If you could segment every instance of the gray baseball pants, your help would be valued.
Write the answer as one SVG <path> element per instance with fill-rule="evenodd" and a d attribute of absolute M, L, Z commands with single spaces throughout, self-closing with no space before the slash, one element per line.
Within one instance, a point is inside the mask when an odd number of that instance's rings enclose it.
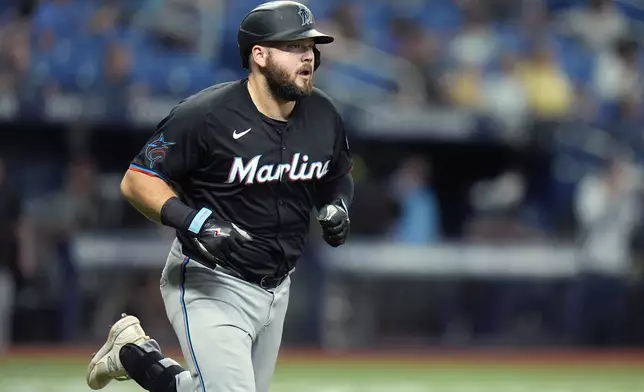
<path fill-rule="evenodd" d="M 177 375 L 177 392 L 268 392 L 281 343 L 283 327 L 289 300 L 290 277 L 286 278 L 277 288 L 268 290 L 238 278 L 219 266 L 214 270 L 191 260 L 182 254 L 180 243 L 175 239 L 162 274 L 160 287 L 168 318 L 179 340 L 183 355 L 189 370 Z"/>

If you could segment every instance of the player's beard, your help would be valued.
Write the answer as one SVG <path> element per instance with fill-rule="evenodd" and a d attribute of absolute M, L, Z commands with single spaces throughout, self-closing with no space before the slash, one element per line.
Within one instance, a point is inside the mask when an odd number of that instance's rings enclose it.
<path fill-rule="evenodd" d="M 278 99 L 284 101 L 297 101 L 310 95 L 313 88 L 313 72 L 311 72 L 311 77 L 304 80 L 304 85 L 300 86 L 296 83 L 297 73 L 295 77 L 290 77 L 290 74 L 273 61 L 272 56 L 268 55 L 267 62 L 265 67 L 260 67 L 260 71 L 264 76 L 267 82 L 267 84 L 273 96 Z"/>

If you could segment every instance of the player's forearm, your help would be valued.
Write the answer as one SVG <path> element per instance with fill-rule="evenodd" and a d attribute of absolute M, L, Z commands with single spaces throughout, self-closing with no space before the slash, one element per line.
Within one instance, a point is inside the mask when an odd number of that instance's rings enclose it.
<path fill-rule="evenodd" d="M 318 191 L 316 206 L 319 210 L 323 206 L 338 200 L 343 200 L 347 207 L 351 205 L 354 193 L 354 181 L 351 173 L 346 173 L 346 174 L 332 181 L 320 183 Z"/>
<path fill-rule="evenodd" d="M 151 220 L 184 232 L 198 233 L 201 226 L 211 213 L 207 209 L 197 210 L 186 205 L 180 200 L 170 186 L 161 179 L 134 171 L 128 170 L 121 184 L 121 191 L 124 196 L 138 211 Z"/>
<path fill-rule="evenodd" d="M 170 186 L 161 179 L 141 173 L 128 170 L 125 175 L 121 183 L 121 192 L 127 201 L 143 215 L 147 218 L 157 223 L 161 223 L 161 211 L 164 204 L 172 198 L 177 196 Z"/>

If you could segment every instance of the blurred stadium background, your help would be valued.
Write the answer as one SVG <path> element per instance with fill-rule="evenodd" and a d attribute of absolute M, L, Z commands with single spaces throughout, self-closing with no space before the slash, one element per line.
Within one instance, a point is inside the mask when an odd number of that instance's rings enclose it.
<path fill-rule="evenodd" d="M 356 190 L 351 241 L 337 250 L 322 245 L 314 227 L 310 246 L 295 275 L 280 364 L 273 391 L 498 391 L 553 392 L 644 391 L 644 285 L 642 279 L 644 232 L 642 221 L 644 142 L 643 62 L 644 0 L 313 0 L 307 1 L 323 31 L 336 35 L 336 43 L 323 49 L 323 63 L 315 82 L 336 100 L 345 117 L 356 162 Z M 84 370 L 93 349 L 102 343 L 108 326 L 124 311 L 138 316 L 149 334 L 180 359 L 158 290 L 159 277 L 173 233 L 145 220 L 119 196 L 119 179 L 156 124 L 179 99 L 215 83 L 242 77 L 235 36 L 240 20 L 259 0 L 0 0 L 0 310 L 0 391 L 85 391 Z M 137 391 L 133 383 L 114 383 L 106 391 Z"/>

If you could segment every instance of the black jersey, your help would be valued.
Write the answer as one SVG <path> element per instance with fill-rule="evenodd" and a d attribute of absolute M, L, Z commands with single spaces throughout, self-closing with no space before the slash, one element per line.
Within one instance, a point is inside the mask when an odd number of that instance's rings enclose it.
<path fill-rule="evenodd" d="M 170 184 L 184 203 L 196 209 L 204 207 L 212 210 L 214 218 L 232 222 L 252 235 L 254 241 L 244 246 L 239 253 L 233 253 L 225 263 L 243 273 L 280 276 L 293 269 L 301 254 L 308 236 L 311 212 L 315 203 L 316 189 L 322 182 L 334 180 L 346 174 L 353 166 L 342 120 L 328 95 L 315 88 L 311 95 L 297 103 L 291 116 L 287 122 L 276 121 L 261 114 L 253 103 L 247 88 L 248 79 L 244 79 L 213 86 L 179 103 L 159 124 L 154 134 L 131 164 L 130 169 L 159 177 Z M 181 242 L 186 255 L 197 260 L 203 259 L 185 233 L 178 232 L 177 236 Z"/>

